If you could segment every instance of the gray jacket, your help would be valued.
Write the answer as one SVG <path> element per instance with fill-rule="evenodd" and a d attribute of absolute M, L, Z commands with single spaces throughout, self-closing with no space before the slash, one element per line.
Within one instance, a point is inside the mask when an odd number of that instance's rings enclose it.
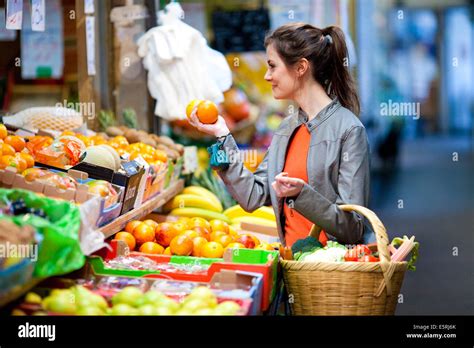
<path fill-rule="evenodd" d="M 344 212 L 338 208 L 338 204 L 354 204 L 367 206 L 369 195 L 369 148 L 365 128 L 356 116 L 335 99 L 308 123 L 308 116 L 300 109 L 298 115 L 291 115 L 285 118 L 274 134 L 271 144 L 262 162 L 254 173 L 247 170 L 240 161 L 232 161 L 228 169 L 218 172 L 233 197 L 245 210 L 250 212 L 264 205 L 272 205 L 277 217 L 277 225 L 281 241 L 285 243 L 284 232 L 283 199 L 277 197 L 271 185 L 275 178 L 284 168 L 287 147 L 293 133 L 301 124 L 305 124 L 311 135 L 307 164 L 308 182 L 297 197 L 287 198 L 287 204 L 325 231 L 330 239 L 337 239 L 340 243 L 354 244 L 361 241 L 364 233 L 364 220 L 355 212 Z M 223 145 L 227 153 L 235 153 L 238 148 L 233 136 L 228 136 Z"/>

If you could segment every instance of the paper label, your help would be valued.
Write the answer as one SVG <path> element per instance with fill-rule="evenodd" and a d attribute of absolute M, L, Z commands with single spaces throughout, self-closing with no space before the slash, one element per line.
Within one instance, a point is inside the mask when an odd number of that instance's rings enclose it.
<path fill-rule="evenodd" d="M 45 0 L 32 0 L 31 17 L 31 27 L 33 31 L 45 31 Z"/>
<path fill-rule="evenodd" d="M 10 30 L 21 30 L 22 25 L 23 13 L 23 0 L 7 0 L 7 11 L 6 28 Z"/>

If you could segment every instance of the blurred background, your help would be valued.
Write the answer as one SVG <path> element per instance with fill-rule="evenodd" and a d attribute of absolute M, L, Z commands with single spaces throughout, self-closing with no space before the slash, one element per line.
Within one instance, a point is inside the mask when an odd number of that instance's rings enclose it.
<path fill-rule="evenodd" d="M 213 48 L 225 54 L 233 75 L 233 90 L 224 96 L 229 105 L 223 112 L 242 148 L 257 149 L 261 159 L 279 122 L 292 110 L 291 104 L 273 100 L 270 86 L 262 79 L 267 65 L 262 41 L 266 32 L 288 22 L 307 22 L 319 27 L 338 25 L 345 31 L 349 51 L 349 66 L 357 81 L 362 105 L 361 120 L 368 130 L 372 165 L 370 209 L 374 210 L 384 223 L 390 236 L 414 235 L 421 244 L 417 270 L 406 275 L 396 314 L 473 314 L 474 190 L 473 180 L 474 168 L 473 144 L 474 126 L 474 2 L 466 0 L 352 0 L 228 0 L 179 1 L 184 12 L 183 21 L 198 30 Z M 157 23 L 157 11 L 165 7 L 170 1 L 133 1 L 147 9 L 149 15 L 126 25 L 110 22 L 110 12 L 114 7 L 130 5 L 130 2 L 114 0 L 96 1 L 95 26 L 95 75 L 93 79 L 84 58 L 88 46 L 80 19 L 85 17 L 82 1 L 69 0 L 46 0 L 48 19 L 45 32 L 32 31 L 27 25 L 20 31 L 5 30 L 5 1 L 0 1 L 0 106 L 2 115 L 9 115 L 31 106 L 51 106 L 57 103 L 93 100 L 98 109 L 112 110 L 119 115 L 124 108 L 135 108 L 141 129 L 167 134 L 182 143 L 201 146 L 198 153 L 202 162 L 207 160 L 206 147 L 210 142 L 181 122 L 168 122 L 154 115 L 154 102 L 147 89 L 147 74 L 137 53 L 136 40 Z M 126 56 L 131 63 L 125 68 L 119 63 Z M 97 128 L 97 119 L 87 121 L 92 129 Z M 253 171 L 258 163 L 246 163 Z"/>

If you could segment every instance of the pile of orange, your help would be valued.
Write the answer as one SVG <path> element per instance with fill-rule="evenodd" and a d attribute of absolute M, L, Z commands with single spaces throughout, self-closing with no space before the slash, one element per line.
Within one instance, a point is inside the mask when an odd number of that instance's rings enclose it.
<path fill-rule="evenodd" d="M 140 156 L 150 165 L 158 165 L 161 163 L 167 163 L 167 156 L 165 152 L 161 150 L 155 148 L 150 145 L 138 142 L 140 143 L 134 143 L 129 145 L 123 146 L 116 150 L 122 155 L 127 152 L 130 156 L 130 159 L 133 160 Z"/>
<path fill-rule="evenodd" d="M 25 170 L 34 166 L 34 159 L 26 147 L 26 142 L 24 138 L 20 136 L 14 135 L 8 135 L 6 127 L 2 124 L 0 124 L 0 169 L 4 169 L 7 167 L 12 167 L 16 168 L 19 173 L 23 172 Z"/>
<path fill-rule="evenodd" d="M 226 249 L 244 248 L 249 247 L 264 250 L 274 250 L 279 248 L 279 246 L 260 242 L 255 236 L 248 234 L 239 234 L 230 226 L 225 222 L 217 219 L 209 221 L 199 217 L 191 218 L 181 217 L 176 221 L 172 222 L 170 221 L 159 223 L 153 220 L 137 221 L 139 220 L 130 221 L 126 226 L 124 231 L 116 234 L 115 239 L 123 240 L 129 246 L 130 250 L 137 250 L 143 253 L 188 256 L 211 258 L 221 258 Z M 250 245 L 244 241 L 253 241 Z"/>

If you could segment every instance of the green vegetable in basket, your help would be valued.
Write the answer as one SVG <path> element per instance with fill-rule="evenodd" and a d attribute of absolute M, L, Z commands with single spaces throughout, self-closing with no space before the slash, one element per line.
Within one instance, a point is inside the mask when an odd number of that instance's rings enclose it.
<path fill-rule="evenodd" d="M 299 252 L 303 253 L 307 252 L 311 252 L 319 248 L 321 248 L 324 246 L 317 239 L 311 236 L 305 237 L 307 238 L 297 240 L 292 246 L 291 248 L 293 255 L 295 255 Z"/>
<path fill-rule="evenodd" d="M 344 257 L 347 251 L 346 247 L 334 241 L 328 241 L 326 246 L 323 248 L 317 248 L 311 251 L 301 253 L 297 261 L 314 262 L 344 262 Z M 307 239 L 311 237 L 305 238 Z"/>

